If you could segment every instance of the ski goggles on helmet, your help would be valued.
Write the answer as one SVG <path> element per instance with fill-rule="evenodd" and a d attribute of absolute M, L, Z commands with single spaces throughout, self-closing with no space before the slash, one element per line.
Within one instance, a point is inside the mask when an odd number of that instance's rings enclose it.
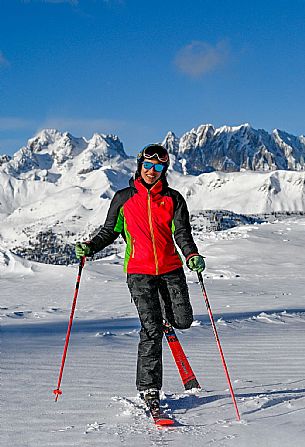
<path fill-rule="evenodd" d="M 149 159 L 154 158 L 158 159 L 161 163 L 167 163 L 169 160 L 169 156 L 167 151 L 163 146 L 159 145 L 155 144 L 157 145 L 150 145 L 144 148 L 142 152 L 142 157 L 145 158 Z"/>
<path fill-rule="evenodd" d="M 144 169 L 146 169 L 148 170 L 152 168 L 157 172 L 162 172 L 165 167 L 165 165 L 163 164 L 156 163 L 158 164 L 156 164 L 152 162 L 146 161 L 144 161 L 143 164 Z"/>

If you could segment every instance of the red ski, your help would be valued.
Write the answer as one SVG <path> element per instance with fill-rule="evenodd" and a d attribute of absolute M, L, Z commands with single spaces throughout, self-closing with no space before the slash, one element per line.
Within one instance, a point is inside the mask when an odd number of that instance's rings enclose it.
<path fill-rule="evenodd" d="M 176 422 L 166 413 L 164 413 L 160 407 L 160 395 L 158 390 L 153 389 L 151 390 L 147 390 L 147 392 L 140 392 L 140 396 L 143 400 L 146 405 L 148 414 L 151 416 L 156 426 L 165 426 L 172 425 Z"/>
<path fill-rule="evenodd" d="M 163 413 L 161 413 L 157 416 L 158 415 L 153 415 L 150 411 L 153 420 L 156 426 L 171 426 L 175 424 L 175 421 L 167 415 Z"/>
<path fill-rule="evenodd" d="M 182 381 L 186 391 L 195 388 L 201 389 L 198 381 L 190 365 L 181 345 L 173 328 L 168 322 L 164 321 L 163 326 L 163 331 L 165 335 L 173 356 L 180 375 Z"/>
<path fill-rule="evenodd" d="M 152 404 L 146 403 L 148 411 L 152 418 L 156 426 L 165 426 L 174 425 L 175 421 L 167 414 L 162 412 L 160 408 L 160 403 L 158 399 L 158 403 L 153 402 Z"/>

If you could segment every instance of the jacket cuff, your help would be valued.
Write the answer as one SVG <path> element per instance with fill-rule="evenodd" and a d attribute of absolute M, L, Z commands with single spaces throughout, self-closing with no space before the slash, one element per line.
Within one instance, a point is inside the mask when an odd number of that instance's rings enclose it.
<path fill-rule="evenodd" d="M 186 263 L 188 263 L 189 259 L 194 256 L 198 256 L 199 254 L 197 251 L 196 253 L 192 253 L 187 256 L 186 259 Z"/>

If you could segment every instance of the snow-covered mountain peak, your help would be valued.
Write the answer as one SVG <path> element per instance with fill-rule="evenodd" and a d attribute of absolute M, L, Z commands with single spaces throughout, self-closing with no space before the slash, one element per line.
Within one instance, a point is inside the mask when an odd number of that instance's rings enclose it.
<path fill-rule="evenodd" d="M 54 160 L 57 165 L 64 163 L 68 159 L 70 159 L 80 154 L 87 146 L 86 140 L 83 138 L 78 138 L 74 137 L 68 132 L 61 132 L 55 129 L 44 129 L 33 138 L 28 140 L 28 147 L 32 150 L 34 154 L 48 153 Z"/>
<path fill-rule="evenodd" d="M 291 145 L 298 144 L 299 140 L 299 138 L 284 131 L 279 129 L 275 129 L 272 131 L 272 135 L 274 138 L 275 139 L 279 141 L 283 141 L 287 144 L 293 144 Z"/>
<path fill-rule="evenodd" d="M 59 142 L 64 136 L 64 135 L 68 136 L 67 132 L 63 133 L 55 129 L 44 129 L 37 133 L 34 137 L 29 139 L 28 142 L 28 146 L 32 148 L 34 152 L 39 152 L 44 148 L 48 147 L 48 146 L 53 144 L 57 141 Z"/>
<path fill-rule="evenodd" d="M 180 137 L 173 138 L 172 134 L 168 134 L 164 142 L 165 147 L 176 157 L 173 163 L 174 169 L 185 174 L 198 175 L 203 172 L 220 171 L 230 172 L 243 170 L 266 171 L 279 169 L 300 170 L 305 170 L 305 137 L 297 137 L 276 129 L 270 134 L 262 129 L 255 130 L 248 122 L 238 126 L 223 126 L 215 129 L 211 124 L 202 125 L 187 132 Z"/>
<path fill-rule="evenodd" d="M 58 180 L 64 172 L 77 173 L 87 173 L 100 168 L 104 165 L 108 165 L 128 158 L 118 137 L 114 135 L 106 135 L 95 133 L 91 139 L 87 140 L 83 137 L 79 138 L 74 137 L 68 132 L 61 132 L 55 129 L 44 129 L 28 141 L 27 145 L 16 152 L 11 160 L 3 157 L 2 163 L 0 163 L 0 171 L 20 179 L 45 180 L 53 182 Z"/>
<path fill-rule="evenodd" d="M 301 136 L 297 137 L 286 132 L 278 129 L 274 129 L 272 133 L 272 138 L 277 146 L 278 146 L 284 155 L 287 160 L 288 169 L 297 170 L 304 170 L 305 146 L 305 138 Z"/>
<path fill-rule="evenodd" d="M 111 134 L 107 135 L 96 133 L 94 133 L 92 137 L 88 142 L 87 151 L 93 151 L 100 156 L 104 158 L 104 160 L 113 158 L 120 157 L 124 159 L 128 157 L 127 156 L 124 150 L 123 145 L 119 138 L 115 135 Z"/>
<path fill-rule="evenodd" d="M 221 128 L 216 129 L 216 132 L 222 133 L 220 132 L 234 133 L 242 131 L 240 130 L 244 131 L 251 130 L 252 128 L 251 124 L 247 123 L 244 123 L 238 126 L 229 126 L 225 125 L 220 127 Z"/>
<path fill-rule="evenodd" d="M 207 125 L 202 125 L 197 128 L 195 132 L 197 134 L 196 143 L 196 147 L 201 147 L 205 144 L 214 136 L 215 132 L 215 128 L 214 126 L 210 124 L 205 124 Z"/>
<path fill-rule="evenodd" d="M 174 132 L 170 131 L 171 132 L 168 132 L 165 138 L 162 143 L 163 146 L 167 147 L 168 151 L 170 154 L 174 154 L 176 155 L 179 150 L 179 137 L 178 139 Z"/>
<path fill-rule="evenodd" d="M 118 137 L 114 135 L 107 135 L 95 133 L 89 141 L 86 148 L 78 158 L 77 163 L 77 174 L 85 174 L 104 167 L 113 167 L 124 160 L 129 159 L 125 152 L 122 143 Z"/>
<path fill-rule="evenodd" d="M 171 164 L 170 169 L 185 174 L 199 175 L 202 173 L 216 171 L 267 171 L 280 169 L 285 170 L 305 170 L 305 136 L 297 137 L 275 128 L 271 134 L 262 129 L 254 129 L 248 122 L 237 126 L 224 126 L 216 128 L 211 124 L 202 124 L 179 137 L 173 132 L 168 132 L 162 144 L 167 148 L 171 156 Z M 6 156 L 0 157 L 0 172 L 4 172 L 17 178 L 41 179 L 53 182 L 67 172 L 71 175 L 85 174 L 98 169 L 113 168 L 118 164 L 128 164 L 132 157 L 126 155 L 121 141 L 116 135 L 96 133 L 89 139 L 77 138 L 66 132 L 61 132 L 55 129 L 43 129 L 14 155 L 12 159 Z"/>

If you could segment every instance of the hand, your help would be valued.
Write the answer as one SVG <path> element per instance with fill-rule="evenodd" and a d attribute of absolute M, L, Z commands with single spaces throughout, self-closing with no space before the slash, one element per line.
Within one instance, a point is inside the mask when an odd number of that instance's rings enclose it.
<path fill-rule="evenodd" d="M 203 272 L 205 269 L 205 262 L 203 256 L 199 255 L 195 255 L 188 259 L 187 264 L 190 269 L 190 270 L 195 271 L 199 273 Z"/>
<path fill-rule="evenodd" d="M 75 253 L 78 260 L 84 256 L 88 256 L 90 254 L 91 250 L 89 245 L 85 243 L 77 242 L 76 241 L 75 249 Z"/>

